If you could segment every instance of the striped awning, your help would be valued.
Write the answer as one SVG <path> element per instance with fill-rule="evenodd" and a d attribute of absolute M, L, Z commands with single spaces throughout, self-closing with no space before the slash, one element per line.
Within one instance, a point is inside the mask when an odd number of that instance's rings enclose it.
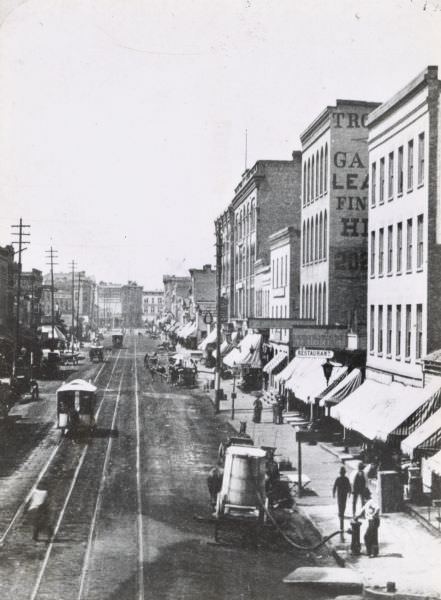
<path fill-rule="evenodd" d="M 436 453 L 436 454 L 429 458 L 425 461 L 425 466 L 431 471 L 439 476 L 441 476 L 441 450 Z"/>
<path fill-rule="evenodd" d="M 326 382 L 323 371 L 323 358 L 309 358 L 297 357 L 293 360 L 298 360 L 298 366 L 294 371 L 289 379 L 285 382 L 285 388 L 292 391 L 299 400 L 308 403 L 314 403 L 316 398 L 327 388 Z M 333 363 L 333 369 L 330 378 L 330 383 L 339 378 L 342 374 L 347 372 L 348 367 L 341 365 L 337 363 Z"/>
<path fill-rule="evenodd" d="M 268 374 L 274 371 L 282 362 L 287 360 L 288 359 L 288 355 L 284 352 L 280 352 L 274 356 L 273 357 L 263 368 L 263 372 L 268 373 Z"/>
<path fill-rule="evenodd" d="M 217 329 L 218 328 L 214 327 L 211 332 L 209 332 L 207 336 L 202 340 L 198 347 L 200 350 L 204 351 L 209 344 L 215 344 L 216 342 L 217 333 Z"/>
<path fill-rule="evenodd" d="M 427 400 L 398 427 L 392 432 L 393 435 L 402 436 L 406 436 L 413 432 L 437 411 L 441 408 L 441 378 L 435 377 L 426 377 L 426 385 L 430 385 L 433 392 L 433 394 L 429 396 Z"/>
<path fill-rule="evenodd" d="M 412 458 L 416 450 L 427 453 L 432 453 L 438 450 L 441 450 L 441 409 L 440 409 L 430 417 L 400 443 L 402 452 L 411 456 Z"/>
<path fill-rule="evenodd" d="M 341 377 L 327 388 L 320 398 L 320 406 L 323 406 L 336 404 L 341 401 L 361 385 L 362 381 L 362 375 L 361 370 L 356 368 L 352 370 L 349 374 L 343 373 Z"/>

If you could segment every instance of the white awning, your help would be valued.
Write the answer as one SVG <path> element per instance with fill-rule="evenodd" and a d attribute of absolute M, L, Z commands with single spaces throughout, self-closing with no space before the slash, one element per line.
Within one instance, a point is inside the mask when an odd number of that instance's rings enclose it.
<path fill-rule="evenodd" d="M 240 354 L 239 358 L 236 362 L 241 365 L 248 365 L 257 368 L 261 367 L 260 349 L 261 345 L 262 335 L 254 333 L 248 333 L 243 340 L 239 343 Z"/>
<path fill-rule="evenodd" d="M 341 401 L 354 391 L 361 385 L 362 379 L 361 369 L 355 368 L 338 383 L 326 391 L 320 400 L 320 406 L 325 406 L 329 403 L 333 403 L 335 404 Z"/>
<path fill-rule="evenodd" d="M 205 350 L 208 344 L 212 344 L 216 343 L 217 332 L 217 328 L 215 326 L 212 331 L 204 338 L 198 346 L 199 349 L 203 351 Z"/>
<path fill-rule="evenodd" d="M 345 372 L 348 368 L 337 363 L 332 363 L 334 367 L 327 385 L 323 370 L 324 358 L 309 358 L 297 357 L 293 360 L 298 360 L 297 365 L 290 377 L 285 384 L 285 388 L 291 390 L 297 398 L 304 402 L 313 403 L 323 390 L 324 390 Z"/>
<path fill-rule="evenodd" d="M 238 360 L 241 354 L 239 349 L 237 348 L 233 348 L 229 353 L 224 356 L 223 361 L 224 364 L 230 367 L 239 366 Z"/>
<path fill-rule="evenodd" d="M 263 367 L 263 372 L 270 374 L 277 366 L 281 364 L 283 360 L 288 359 L 288 355 L 287 354 L 283 352 L 279 352 L 278 354 L 274 355 L 272 359 Z"/>
<path fill-rule="evenodd" d="M 436 453 L 436 454 L 429 458 L 425 460 L 425 465 L 429 470 L 438 475 L 441 476 L 441 449 L 440 451 Z"/>
<path fill-rule="evenodd" d="M 45 337 L 52 339 L 52 326 L 50 325 L 42 325 L 40 328 L 41 334 Z M 62 341 L 66 341 L 66 338 L 59 328 L 56 326 L 54 326 L 54 339 L 58 339 Z"/>
<path fill-rule="evenodd" d="M 196 337 L 197 333 L 197 326 L 196 322 L 190 322 L 192 323 L 188 323 L 184 331 L 180 333 L 179 337 L 186 339 L 192 337 Z"/>
<path fill-rule="evenodd" d="M 416 449 L 431 451 L 441 449 L 441 409 L 439 409 L 412 433 L 400 443 L 402 452 L 412 457 Z"/>
<path fill-rule="evenodd" d="M 232 345 L 226 341 L 223 341 L 220 347 L 220 351 L 221 357 L 225 356 L 232 348 Z M 215 357 L 217 356 L 217 351 L 215 350 L 217 349 L 213 350 L 212 356 Z"/>
<path fill-rule="evenodd" d="M 344 427 L 355 430 L 370 440 L 377 439 L 383 441 L 387 441 L 388 436 L 404 422 L 414 412 L 439 390 L 439 380 L 436 378 L 423 388 L 418 388 L 395 382 L 388 384 L 381 383 L 369 378 L 351 394 L 331 409 L 331 416 L 341 422 Z"/>

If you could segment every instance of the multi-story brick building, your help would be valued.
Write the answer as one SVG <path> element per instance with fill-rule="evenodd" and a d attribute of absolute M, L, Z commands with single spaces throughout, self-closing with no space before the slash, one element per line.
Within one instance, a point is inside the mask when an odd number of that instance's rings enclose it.
<path fill-rule="evenodd" d="M 0 336 L 7 336 L 13 331 L 13 289 L 14 281 L 13 277 L 14 269 L 13 264 L 14 251 L 12 246 L 8 246 L 4 247 L 0 247 Z"/>
<path fill-rule="evenodd" d="M 102 282 L 102 280 L 97 286 L 97 303 L 98 319 L 99 325 L 114 328 L 119 328 L 123 326 L 122 311 L 122 284 Z"/>
<path fill-rule="evenodd" d="M 422 379 L 421 360 L 428 352 L 441 348 L 441 268 L 440 157 L 440 84 L 437 67 L 428 67 L 402 90 L 372 113 L 368 118 L 370 175 L 368 312 L 369 330 L 367 367 L 391 374 L 392 378 Z"/>
<path fill-rule="evenodd" d="M 58 318 L 61 318 L 68 329 L 72 327 L 72 315 L 73 313 L 75 326 L 83 323 L 87 329 L 93 324 L 97 312 L 96 303 L 96 285 L 94 277 L 86 275 L 85 271 L 80 271 L 74 274 L 74 280 L 72 283 L 72 273 L 54 273 L 54 307 Z M 43 279 L 42 308 L 42 315 L 48 317 L 51 313 L 51 274 L 45 274 Z"/>
<path fill-rule="evenodd" d="M 206 336 L 216 317 L 216 270 L 212 269 L 211 264 L 205 264 L 202 269 L 190 269 L 191 285 L 190 308 L 190 319 L 194 320 L 195 326 L 195 335 L 197 344 Z"/>
<path fill-rule="evenodd" d="M 225 292 L 229 297 L 229 319 L 235 321 L 236 327 L 246 330 L 248 318 L 255 316 L 255 260 L 261 260 L 268 265 L 270 255 L 269 238 L 271 234 L 295 222 L 297 209 L 300 201 L 301 173 L 301 152 L 293 152 L 292 161 L 262 160 L 257 161 L 254 166 L 246 171 L 235 190 L 235 195 L 228 209 L 217 221 L 223 234 L 223 243 L 222 264 L 227 265 L 222 280 Z"/>
<path fill-rule="evenodd" d="M 164 295 L 163 291 L 159 290 L 143 290 L 143 316 L 146 321 L 155 321 L 162 315 L 164 303 Z"/>
<path fill-rule="evenodd" d="M 380 105 L 372 102 L 344 100 L 337 100 L 336 105 L 327 107 L 307 128 L 301 136 L 302 151 L 302 235 L 301 286 L 301 317 L 315 320 L 318 325 L 356 325 L 365 334 L 367 286 L 368 176 L 367 120 L 369 113 Z"/>

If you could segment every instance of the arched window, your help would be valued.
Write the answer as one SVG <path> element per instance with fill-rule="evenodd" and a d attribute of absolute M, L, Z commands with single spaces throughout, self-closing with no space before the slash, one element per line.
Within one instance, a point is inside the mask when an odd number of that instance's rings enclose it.
<path fill-rule="evenodd" d="M 313 200 L 315 197 L 315 161 L 314 156 L 312 156 L 311 171 L 311 199 Z"/>
<path fill-rule="evenodd" d="M 324 222 L 323 241 L 323 256 L 325 260 L 327 257 L 327 212 L 325 209 L 324 216 Z"/>
<path fill-rule="evenodd" d="M 306 251 L 305 253 L 306 247 L 306 224 L 304 220 L 303 224 L 302 235 L 302 264 L 305 265 L 306 263 Z"/>
<path fill-rule="evenodd" d="M 308 318 L 309 318 L 309 286 L 306 286 L 306 292 L 305 311 L 305 317 Z"/>
<path fill-rule="evenodd" d="M 310 159 L 308 159 L 307 170 L 307 204 L 309 204 L 311 198 L 310 179 Z"/>
<path fill-rule="evenodd" d="M 308 287 L 310 287 L 310 297 L 309 314 L 309 318 L 313 319 L 313 305 L 314 301 L 313 294 L 313 288 L 312 284 Z"/>
<path fill-rule="evenodd" d="M 319 186 L 320 194 L 324 193 L 323 192 L 323 148 L 321 148 L 320 153 L 320 169 L 319 182 Z"/>
<path fill-rule="evenodd" d="M 303 166 L 303 179 L 302 183 L 303 191 L 303 206 L 307 205 L 306 204 L 307 198 L 306 194 L 307 190 L 307 186 L 306 169 L 306 161 Z"/>
<path fill-rule="evenodd" d="M 308 218 L 307 225 L 306 245 L 306 262 L 308 265 L 310 258 L 310 253 L 309 255 L 310 249 L 310 222 Z"/>
<path fill-rule="evenodd" d="M 315 175 L 316 179 L 315 188 L 316 196 L 319 196 L 319 153 L 317 149 L 316 156 L 316 168 Z"/>
<path fill-rule="evenodd" d="M 320 261 L 323 257 L 323 217 L 322 212 L 320 212 L 319 221 L 319 251 L 318 257 Z"/>
<path fill-rule="evenodd" d="M 314 314 L 313 316 L 317 323 L 318 319 L 318 301 L 317 284 L 315 284 L 314 287 Z"/>
<path fill-rule="evenodd" d="M 304 315 L 304 313 L 303 315 L 304 307 L 304 286 L 302 286 L 301 291 L 301 302 L 300 313 L 302 319 Z"/>
<path fill-rule="evenodd" d="M 328 182 L 328 146 L 326 143 L 325 147 L 324 164 L 324 192 L 327 192 Z"/>
<path fill-rule="evenodd" d="M 310 238 L 310 248 L 309 253 L 311 263 L 313 260 L 313 251 L 314 231 L 314 223 L 313 218 L 311 218 L 310 223 L 311 223 L 311 227 L 310 229 L 311 233 Z"/>
<path fill-rule="evenodd" d="M 323 310 L 322 323 L 325 325 L 327 325 L 327 298 L 326 287 L 326 283 L 324 283 L 323 286 Z"/>
<path fill-rule="evenodd" d="M 321 282 L 318 287 L 318 294 L 317 313 L 317 323 L 320 325 L 322 322 L 322 287 Z"/>
<path fill-rule="evenodd" d="M 318 223 L 318 215 L 315 215 L 315 227 L 314 246 L 314 260 L 318 260 L 318 240 L 319 236 Z"/>

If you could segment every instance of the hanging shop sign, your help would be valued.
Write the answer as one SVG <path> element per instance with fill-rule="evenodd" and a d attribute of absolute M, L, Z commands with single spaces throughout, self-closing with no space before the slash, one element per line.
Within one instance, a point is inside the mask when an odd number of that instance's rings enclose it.
<path fill-rule="evenodd" d="M 331 350 L 313 349 L 302 348 L 296 349 L 296 357 L 307 358 L 323 358 L 328 359 L 333 357 L 335 353 Z"/>

